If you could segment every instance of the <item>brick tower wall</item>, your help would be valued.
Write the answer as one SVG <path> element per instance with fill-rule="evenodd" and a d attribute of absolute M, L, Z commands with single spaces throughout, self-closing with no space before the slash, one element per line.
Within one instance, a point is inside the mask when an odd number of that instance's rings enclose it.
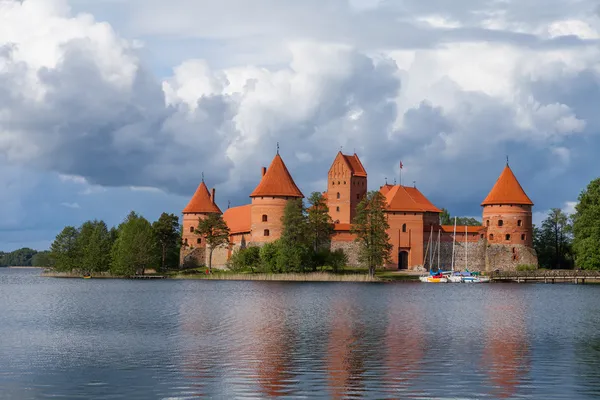
<path fill-rule="evenodd" d="M 355 216 L 358 203 L 363 199 L 367 191 L 367 177 L 361 177 L 353 176 L 351 171 L 341 157 L 337 157 L 328 174 L 327 201 L 330 215 L 334 222 L 342 224 L 349 224 Z"/>
<path fill-rule="evenodd" d="M 251 217 L 251 236 L 248 244 L 252 243 L 258 245 L 274 241 L 280 238 L 282 233 L 282 218 L 284 214 L 284 210 L 287 203 L 293 197 L 257 197 L 252 198 Z M 266 215 L 267 222 L 263 221 L 263 215 Z M 265 237 L 265 230 L 268 230 L 269 235 Z"/>
<path fill-rule="evenodd" d="M 487 228 L 487 239 L 490 244 L 517 245 L 521 245 L 533 247 L 532 207 L 528 205 L 490 205 L 483 208 L 483 223 Z"/>
<path fill-rule="evenodd" d="M 205 265 L 205 246 L 204 239 L 200 236 L 193 232 L 198 226 L 200 219 L 206 218 L 206 214 L 200 213 L 183 213 L 182 230 L 182 245 L 180 251 L 180 266 L 187 267 L 192 267 Z"/>

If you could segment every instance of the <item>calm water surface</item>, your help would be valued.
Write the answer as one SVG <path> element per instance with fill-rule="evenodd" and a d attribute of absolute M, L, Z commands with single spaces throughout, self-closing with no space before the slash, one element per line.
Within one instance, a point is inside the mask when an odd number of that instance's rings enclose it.
<path fill-rule="evenodd" d="M 600 397 L 600 286 L 500 284 L 480 285 L 371 284 L 173 281 L 68 280 L 39 277 L 39 270 L 0 270 L 0 399 L 78 398 L 83 399 L 179 399 L 203 397 L 220 398 L 484 398 L 580 399 Z"/>

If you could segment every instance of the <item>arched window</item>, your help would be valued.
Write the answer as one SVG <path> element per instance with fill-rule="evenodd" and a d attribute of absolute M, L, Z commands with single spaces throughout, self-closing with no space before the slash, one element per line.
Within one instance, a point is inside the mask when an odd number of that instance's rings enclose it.
<path fill-rule="evenodd" d="M 488 219 L 486 222 L 486 226 L 490 227 L 488 226 L 490 226 L 490 222 Z"/>
<path fill-rule="evenodd" d="M 337 184 L 340 185 L 340 181 L 338 181 Z"/>
<path fill-rule="evenodd" d="M 337 192 L 336 197 L 338 199 L 340 199 L 340 194 L 341 193 Z"/>
<path fill-rule="evenodd" d="M 335 184 L 335 181 L 332 181 L 332 186 L 336 185 Z"/>
<path fill-rule="evenodd" d="M 518 223 L 517 224 L 519 227 L 522 226 L 522 220 L 518 220 Z"/>
<path fill-rule="evenodd" d="M 506 241 L 510 240 L 510 234 L 506 234 L 505 236 L 505 240 L 508 240 Z"/>
<path fill-rule="evenodd" d="M 268 219 L 267 215 L 262 215 L 262 222 L 267 222 L 268 220 Z"/>
<path fill-rule="evenodd" d="M 201 244 L 201 238 L 197 238 L 197 244 Z"/>
<path fill-rule="evenodd" d="M 337 213 L 338 212 L 340 211 L 340 207 L 338 205 L 336 208 Z"/>
<path fill-rule="evenodd" d="M 356 197 L 358 201 L 360 198 L 360 194 L 357 194 Z"/>
<path fill-rule="evenodd" d="M 489 240 L 493 240 L 494 239 L 494 235 L 492 234 L 489 235 Z"/>
<path fill-rule="evenodd" d="M 402 231 L 404 234 L 407 230 L 406 224 L 403 224 L 402 227 Z"/>
<path fill-rule="evenodd" d="M 184 245 L 187 246 L 188 245 L 188 241 L 187 237 L 184 241 Z"/>
<path fill-rule="evenodd" d="M 189 228 L 190 233 L 194 233 L 195 230 L 193 226 L 190 226 L 190 230 Z"/>
<path fill-rule="evenodd" d="M 503 226 L 503 220 L 498 220 L 498 225 L 499 227 Z"/>
<path fill-rule="evenodd" d="M 526 235 L 524 234 L 521 235 L 521 240 L 524 241 L 526 240 Z"/>
<path fill-rule="evenodd" d="M 484 238 L 484 234 L 481 234 L 480 237 L 482 240 Z"/>
<path fill-rule="evenodd" d="M 346 181 L 344 181 L 343 184 L 346 185 Z"/>
<path fill-rule="evenodd" d="M 264 236 L 266 237 L 270 236 L 270 232 L 269 229 L 265 229 L 264 232 Z"/>

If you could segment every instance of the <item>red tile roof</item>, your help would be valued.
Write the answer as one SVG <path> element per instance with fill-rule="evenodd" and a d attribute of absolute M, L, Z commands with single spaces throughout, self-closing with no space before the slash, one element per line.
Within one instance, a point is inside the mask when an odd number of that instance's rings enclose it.
<path fill-rule="evenodd" d="M 500 175 L 494 186 L 485 199 L 481 204 L 482 206 L 489 205 L 516 204 L 521 205 L 533 205 L 533 203 L 526 194 L 517 179 L 508 165 L 506 166 Z"/>
<path fill-rule="evenodd" d="M 439 213 L 442 211 L 434 206 L 419 190 L 415 188 L 396 185 L 389 187 L 390 185 L 381 187 L 380 192 L 385 196 L 389 211 L 430 212 Z"/>
<path fill-rule="evenodd" d="M 227 209 L 223 215 L 223 218 L 230 230 L 230 234 L 249 233 L 251 232 L 251 205 L 245 205 Z"/>
<path fill-rule="evenodd" d="M 348 165 L 354 176 L 363 177 L 367 177 L 367 174 L 359 158 L 355 152 L 353 155 L 347 155 L 341 154 Z"/>
<path fill-rule="evenodd" d="M 384 196 L 395 186 L 387 183 L 383 186 L 381 186 L 380 191 Z"/>
<path fill-rule="evenodd" d="M 183 213 L 222 213 L 218 206 L 211 200 L 209 192 L 206 185 L 203 181 L 198 187 L 196 191 L 187 206 L 184 208 Z"/>
<path fill-rule="evenodd" d="M 351 224 L 334 224 L 334 230 L 337 231 L 350 231 L 351 229 Z"/>
<path fill-rule="evenodd" d="M 470 233 L 478 233 L 486 229 L 484 226 L 467 226 L 467 232 Z M 453 233 L 454 231 L 454 225 L 441 225 L 441 228 L 444 233 Z M 464 234 L 465 232 L 465 226 L 457 226 L 456 229 L 456 233 L 459 234 Z"/>
<path fill-rule="evenodd" d="M 285 164 L 279 154 L 277 154 L 258 185 L 249 197 L 274 196 L 279 196 L 303 198 L 303 195 L 296 185 Z"/>

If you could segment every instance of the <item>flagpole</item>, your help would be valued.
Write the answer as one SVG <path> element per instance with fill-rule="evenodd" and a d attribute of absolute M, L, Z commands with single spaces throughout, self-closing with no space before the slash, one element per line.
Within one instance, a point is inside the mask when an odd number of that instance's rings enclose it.
<path fill-rule="evenodd" d="M 402 186 L 402 172 L 403 166 L 402 161 L 400 161 L 400 186 Z"/>

